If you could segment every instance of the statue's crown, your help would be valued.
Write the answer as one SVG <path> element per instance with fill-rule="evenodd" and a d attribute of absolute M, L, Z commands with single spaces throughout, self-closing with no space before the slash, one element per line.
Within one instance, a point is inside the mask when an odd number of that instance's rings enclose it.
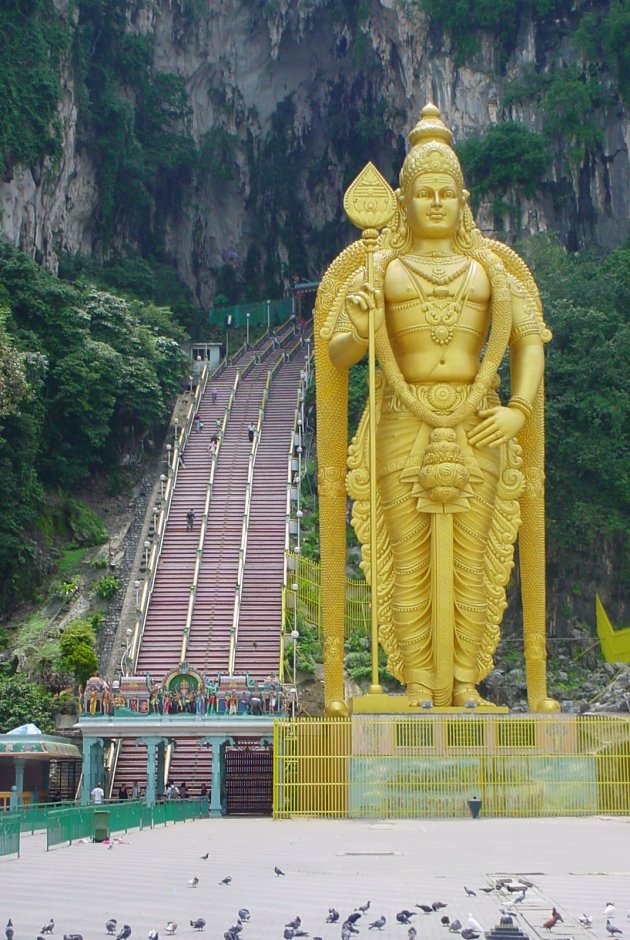
<path fill-rule="evenodd" d="M 427 103 L 421 112 L 421 117 L 408 136 L 409 141 L 412 146 L 431 141 L 439 140 L 450 146 L 452 142 L 453 136 L 452 132 L 443 122 L 440 117 L 439 109 L 431 103 Z"/>
<path fill-rule="evenodd" d="M 445 172 L 452 176 L 460 188 L 463 189 L 463 176 L 459 162 L 451 144 L 453 137 L 451 130 L 441 120 L 438 108 L 429 102 L 422 110 L 420 119 L 408 136 L 411 148 L 405 159 L 400 175 L 400 186 L 404 192 L 413 179 L 421 172 Z"/>

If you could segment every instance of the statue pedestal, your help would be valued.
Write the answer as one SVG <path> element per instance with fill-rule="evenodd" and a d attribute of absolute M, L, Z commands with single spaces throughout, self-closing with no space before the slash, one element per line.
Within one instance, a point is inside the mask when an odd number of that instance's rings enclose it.
<path fill-rule="evenodd" d="M 497 706 L 492 704 L 478 705 L 474 707 L 443 707 L 439 706 L 425 707 L 411 703 L 407 695 L 391 695 L 384 693 L 357 696 L 350 700 L 348 704 L 350 713 L 354 715 L 366 714 L 377 715 L 405 715 L 409 716 L 420 715 L 427 717 L 434 715 L 455 715 L 508 714 L 509 710 L 507 706 Z"/>

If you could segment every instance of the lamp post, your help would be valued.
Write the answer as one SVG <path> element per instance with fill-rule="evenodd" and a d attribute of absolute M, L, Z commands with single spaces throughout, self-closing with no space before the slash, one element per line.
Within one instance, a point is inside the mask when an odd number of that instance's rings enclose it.
<path fill-rule="evenodd" d="M 301 489 L 302 467 L 302 447 L 300 443 L 297 448 L 298 460 L 297 492 L 297 510 L 299 511 L 301 507 L 300 503 L 301 499 Z"/>
<path fill-rule="evenodd" d="M 301 520 L 303 516 L 302 510 L 298 508 L 296 512 L 297 526 L 297 538 L 296 553 L 299 553 L 301 550 Z"/>
<path fill-rule="evenodd" d="M 150 541 L 146 540 L 144 543 L 144 564 L 145 570 L 148 566 L 149 552 L 151 545 Z"/>
<path fill-rule="evenodd" d="M 269 298 L 266 302 L 267 324 L 267 332 L 269 335 L 270 331 L 270 301 Z"/>
<path fill-rule="evenodd" d="M 157 529 L 157 523 L 159 511 L 159 508 L 156 506 L 154 506 L 152 511 L 153 517 L 153 527 L 154 533 Z"/>
<path fill-rule="evenodd" d="M 139 580 L 135 580 L 134 583 L 136 603 L 136 609 L 140 608 L 139 607 L 139 594 L 141 585 L 141 581 Z"/>
<path fill-rule="evenodd" d="M 176 442 L 178 441 L 179 427 L 179 419 L 176 417 L 174 420 L 174 441 Z"/>
<path fill-rule="evenodd" d="M 167 457 L 167 464 L 169 472 L 170 472 L 171 468 L 171 455 L 172 447 L 171 443 L 166 445 Z"/>
<path fill-rule="evenodd" d="M 129 627 L 127 627 L 125 632 L 126 636 L 126 646 L 123 655 L 121 663 L 121 672 L 123 676 L 129 675 L 128 664 L 128 659 L 131 646 L 131 641 L 133 633 L 132 629 Z"/>
<path fill-rule="evenodd" d="M 246 314 L 246 348 L 249 348 L 250 328 L 250 314 L 249 310 Z"/>
<path fill-rule="evenodd" d="M 225 359 L 227 364 L 229 356 L 229 328 L 232 324 L 232 314 L 227 314 L 225 320 Z"/>
<path fill-rule="evenodd" d="M 162 500 L 164 500 L 164 488 L 167 478 L 165 474 L 161 474 L 160 477 L 160 495 Z"/>
<path fill-rule="evenodd" d="M 190 394 L 192 397 L 193 392 L 193 388 L 194 376 L 191 372 L 189 375 L 189 388 Z"/>
<path fill-rule="evenodd" d="M 297 671 L 297 645 L 300 633 L 299 635 L 299 630 L 295 629 L 291 631 L 291 637 L 293 641 L 293 684 L 297 693 L 297 681 L 296 677 Z M 292 701 L 292 717 L 295 718 L 295 700 L 296 696 L 293 696 Z"/>

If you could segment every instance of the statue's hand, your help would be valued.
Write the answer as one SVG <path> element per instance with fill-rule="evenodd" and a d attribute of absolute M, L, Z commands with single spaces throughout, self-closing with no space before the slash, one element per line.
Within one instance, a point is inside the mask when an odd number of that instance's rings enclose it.
<path fill-rule="evenodd" d="M 499 406 L 486 409 L 482 409 L 478 413 L 483 419 L 479 425 L 468 435 L 468 439 L 472 446 L 479 448 L 489 447 L 493 448 L 503 445 L 520 431 L 525 422 L 525 417 L 522 412 L 515 409 L 503 406 Z"/>
<path fill-rule="evenodd" d="M 384 304 L 382 291 L 364 283 L 359 291 L 349 294 L 346 298 L 346 309 L 355 332 L 360 340 L 367 340 L 369 328 L 369 317 L 373 316 L 375 333 L 380 329 L 384 321 Z"/>

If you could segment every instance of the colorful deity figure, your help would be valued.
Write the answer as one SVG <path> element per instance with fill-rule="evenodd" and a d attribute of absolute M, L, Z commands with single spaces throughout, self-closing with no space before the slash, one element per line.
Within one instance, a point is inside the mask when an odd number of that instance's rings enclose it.
<path fill-rule="evenodd" d="M 320 518 L 326 707 L 329 713 L 343 712 L 343 646 L 346 494 L 353 498 L 352 522 L 363 548 L 362 567 L 369 582 L 377 571 L 377 637 L 388 655 L 388 670 L 404 684 L 412 706 L 476 707 L 486 705 L 477 687 L 492 668 L 513 560 L 513 546 L 522 520 L 520 555 L 528 690 L 531 710 L 552 712 L 558 704 L 547 697 L 545 652 L 543 448 L 543 345 L 549 338 L 536 285 L 524 262 L 509 247 L 482 237 L 474 222 L 458 158 L 450 145 L 453 137 L 433 105 L 427 105 L 409 137 L 411 145 L 400 172 L 400 185 L 390 202 L 394 213 L 368 258 L 369 230 L 334 261 L 320 285 L 315 312 Z M 376 360 L 374 427 L 367 407 L 347 455 L 345 446 L 347 371 L 366 355 L 371 328 Z M 512 388 L 508 401 L 499 398 L 499 367 L 509 349 Z"/>

